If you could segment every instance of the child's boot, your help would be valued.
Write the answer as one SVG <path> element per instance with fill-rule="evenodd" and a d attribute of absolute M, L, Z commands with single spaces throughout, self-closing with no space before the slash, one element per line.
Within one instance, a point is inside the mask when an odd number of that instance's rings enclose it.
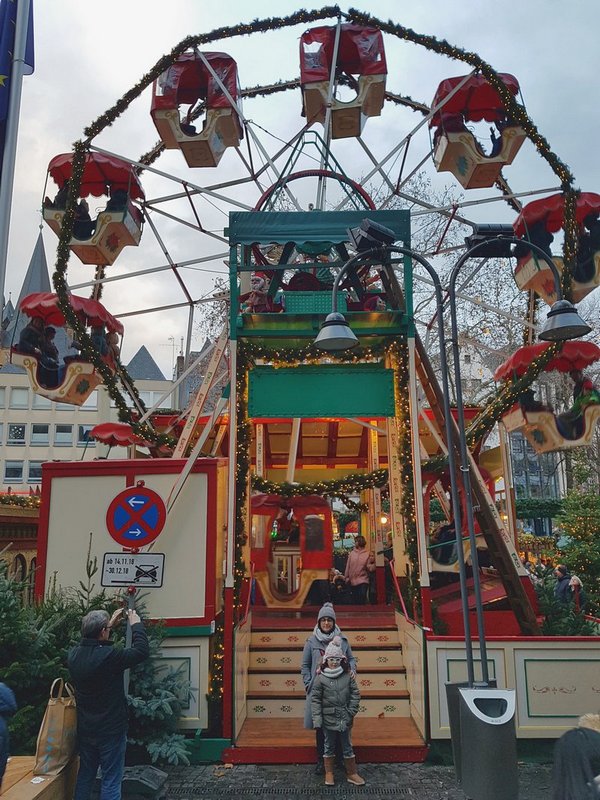
<path fill-rule="evenodd" d="M 335 757 L 329 757 L 325 756 L 323 760 L 325 769 L 325 785 L 330 786 L 335 786 L 334 775 L 334 769 Z"/>
<path fill-rule="evenodd" d="M 356 766 L 356 761 L 354 757 L 344 759 L 347 776 L 347 782 L 348 782 L 354 785 L 361 786 L 365 784 L 365 780 L 357 773 Z"/>

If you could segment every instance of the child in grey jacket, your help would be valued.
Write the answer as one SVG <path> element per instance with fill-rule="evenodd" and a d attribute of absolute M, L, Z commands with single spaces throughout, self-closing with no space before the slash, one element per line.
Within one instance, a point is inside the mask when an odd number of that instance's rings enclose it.
<path fill-rule="evenodd" d="M 334 786 L 333 768 L 335 760 L 335 744 L 338 733 L 341 741 L 348 782 L 355 785 L 363 785 L 366 781 L 356 772 L 356 763 L 351 740 L 351 730 L 354 718 L 359 709 L 360 693 L 355 679 L 348 667 L 348 662 L 342 650 L 340 637 L 336 636 L 327 646 L 323 658 L 321 669 L 317 675 L 310 695 L 312 719 L 315 728 L 322 728 L 324 736 L 325 785 Z"/>

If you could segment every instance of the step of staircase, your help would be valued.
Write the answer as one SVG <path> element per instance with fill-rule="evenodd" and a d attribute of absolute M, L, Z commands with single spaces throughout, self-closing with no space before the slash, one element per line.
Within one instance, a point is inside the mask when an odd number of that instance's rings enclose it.
<path fill-rule="evenodd" d="M 278 647 L 285 648 L 303 646 L 310 633 L 311 629 L 304 631 L 253 631 L 251 635 L 251 647 L 255 649 L 270 649 Z M 387 629 L 373 629 L 344 630 L 344 634 L 348 640 L 352 648 L 359 647 L 378 647 L 393 646 L 398 647 L 398 634 L 396 628 L 391 626 Z"/>
<path fill-rule="evenodd" d="M 247 718 L 296 718 L 303 717 L 305 706 L 305 698 L 300 698 L 293 695 L 280 695 L 276 697 L 268 693 L 248 693 L 247 698 Z M 358 713 L 363 717 L 379 718 L 384 717 L 410 717 L 410 705 L 408 692 L 395 692 L 372 697 L 361 695 L 361 699 Z"/>
<path fill-rule="evenodd" d="M 271 672 L 263 670 L 250 670 L 248 676 L 248 692 L 252 694 L 263 692 L 275 694 L 290 694 L 294 696 L 305 697 L 305 691 L 303 682 L 298 670 L 296 673 L 279 671 Z M 406 691 L 407 687 L 405 670 L 402 666 L 401 670 L 365 670 L 357 674 L 357 682 L 362 695 L 369 692 Z"/>
<path fill-rule="evenodd" d="M 251 644 L 249 658 L 249 669 L 253 671 L 275 671 L 299 673 L 300 669 L 302 653 L 302 647 L 279 649 L 254 648 Z M 353 652 L 357 663 L 357 671 L 362 672 L 376 669 L 399 670 L 404 668 L 403 657 L 399 643 L 396 647 L 371 649 L 353 648 Z"/>

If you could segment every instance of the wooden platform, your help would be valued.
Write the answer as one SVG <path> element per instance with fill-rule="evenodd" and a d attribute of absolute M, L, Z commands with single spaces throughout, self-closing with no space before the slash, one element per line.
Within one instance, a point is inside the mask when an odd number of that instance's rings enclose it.
<path fill-rule="evenodd" d="M 316 762 L 315 731 L 304 729 L 302 719 L 275 719 L 247 719 L 238 737 L 237 746 L 226 749 L 222 756 L 222 761 L 237 764 L 300 764 Z M 355 722 L 352 739 L 357 759 L 363 763 L 419 763 L 424 761 L 427 753 L 427 747 L 411 718 L 367 718 L 358 716 Z"/>

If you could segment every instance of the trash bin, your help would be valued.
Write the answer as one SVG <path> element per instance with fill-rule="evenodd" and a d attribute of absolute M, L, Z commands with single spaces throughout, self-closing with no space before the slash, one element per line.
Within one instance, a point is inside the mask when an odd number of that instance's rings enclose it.
<path fill-rule="evenodd" d="M 461 736 L 459 690 L 470 687 L 468 682 L 445 683 L 451 739 L 453 761 L 455 769 L 457 783 L 461 785 L 462 781 L 461 758 Z M 472 688 L 496 687 L 496 680 L 487 682 L 487 684 L 475 682 Z"/>
<path fill-rule="evenodd" d="M 518 800 L 518 780 L 515 720 L 516 695 L 514 691 L 487 687 L 459 688 L 459 703 L 462 788 L 466 795 L 473 800 Z"/>

